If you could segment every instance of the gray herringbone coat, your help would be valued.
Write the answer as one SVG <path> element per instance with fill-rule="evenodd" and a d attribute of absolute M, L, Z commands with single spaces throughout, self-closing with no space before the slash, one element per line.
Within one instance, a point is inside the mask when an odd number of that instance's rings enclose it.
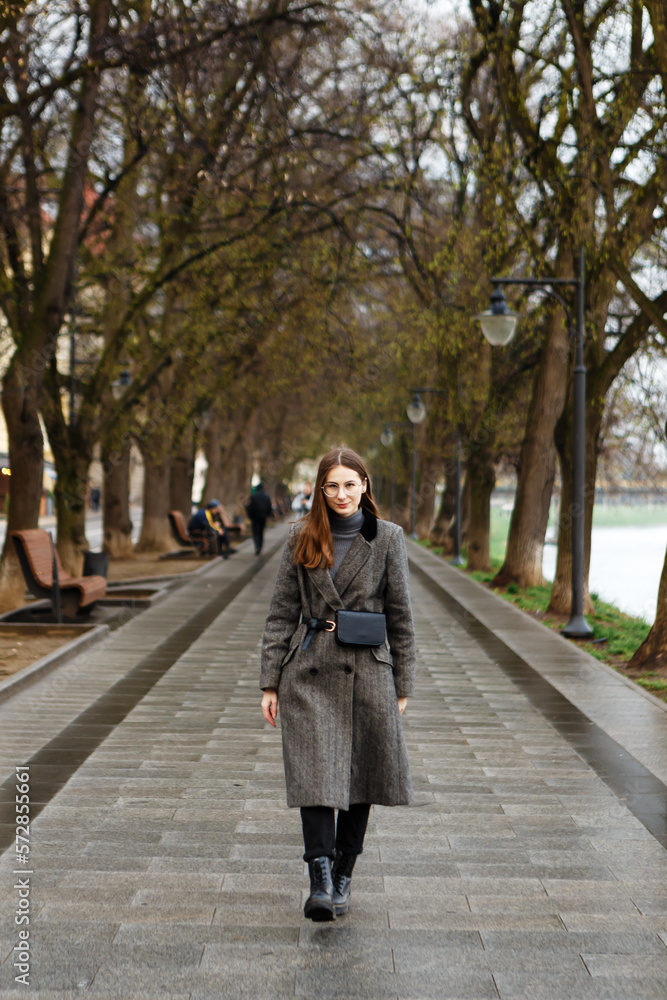
<path fill-rule="evenodd" d="M 288 805 L 292 807 L 319 805 L 347 809 L 351 803 L 408 804 L 412 798 L 409 764 L 396 698 L 413 694 L 416 651 L 410 601 L 407 556 L 402 529 L 365 511 L 364 522 L 339 568 L 334 585 L 328 569 L 308 570 L 294 564 L 292 552 L 301 524 L 295 524 L 286 543 L 263 636 L 260 687 L 278 689 Z M 304 621 L 310 617 L 330 619 L 336 609 L 386 613 L 388 643 L 372 649 L 344 649 L 336 643 L 333 632 L 315 631 L 306 650 L 301 648 L 308 629 Z"/>

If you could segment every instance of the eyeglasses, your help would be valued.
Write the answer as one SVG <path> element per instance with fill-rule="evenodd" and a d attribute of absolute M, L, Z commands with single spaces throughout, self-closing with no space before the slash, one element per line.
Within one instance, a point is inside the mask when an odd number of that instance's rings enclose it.
<path fill-rule="evenodd" d="M 326 497 L 333 498 L 337 496 L 341 488 L 341 485 L 333 483 L 328 483 L 321 487 Z M 363 484 L 360 482 L 350 482 L 342 484 L 342 488 L 346 495 L 351 495 L 355 493 L 355 491 L 361 488 Z"/>

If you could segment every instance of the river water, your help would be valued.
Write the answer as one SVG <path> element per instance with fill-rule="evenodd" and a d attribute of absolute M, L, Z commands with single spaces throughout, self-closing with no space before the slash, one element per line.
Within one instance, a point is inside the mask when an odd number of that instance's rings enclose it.
<path fill-rule="evenodd" d="M 614 604 L 626 613 L 643 618 L 651 624 L 655 619 L 659 583 L 667 547 L 667 524 L 662 525 L 593 527 L 592 532 L 589 589 L 603 600 Z M 546 578 L 553 581 L 556 559 L 556 545 L 547 545 L 544 550 L 543 571 Z"/>

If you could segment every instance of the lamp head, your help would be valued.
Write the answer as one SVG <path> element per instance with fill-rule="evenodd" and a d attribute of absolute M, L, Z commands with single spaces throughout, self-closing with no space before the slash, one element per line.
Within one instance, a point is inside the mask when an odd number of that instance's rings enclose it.
<path fill-rule="evenodd" d="M 415 392 L 412 402 L 407 408 L 407 415 L 412 424 L 418 424 L 423 422 L 426 417 L 427 413 L 426 409 L 422 401 L 419 393 Z"/>
<path fill-rule="evenodd" d="M 481 323 L 483 335 L 492 346 L 504 346 L 512 340 L 516 331 L 519 315 L 508 308 L 502 288 L 496 285 L 491 294 L 490 309 L 473 317 Z"/>
<path fill-rule="evenodd" d="M 132 380 L 129 370 L 125 368 L 120 373 L 117 379 L 111 383 L 111 389 L 114 399 L 120 400 L 128 386 L 131 384 Z"/>
<path fill-rule="evenodd" d="M 380 436 L 380 440 L 383 446 L 389 447 L 393 444 L 394 440 L 394 436 L 393 432 L 388 424 L 383 431 Z"/>
<path fill-rule="evenodd" d="M 194 417 L 194 422 L 197 429 L 203 431 L 207 429 L 211 422 L 212 416 L 210 410 L 206 409 L 201 412 Z"/>

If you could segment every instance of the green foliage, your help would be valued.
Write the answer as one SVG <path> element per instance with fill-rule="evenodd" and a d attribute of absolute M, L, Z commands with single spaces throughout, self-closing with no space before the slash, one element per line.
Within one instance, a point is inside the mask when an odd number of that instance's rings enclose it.
<path fill-rule="evenodd" d="M 617 668 L 628 662 L 647 636 L 651 627 L 642 619 L 629 616 L 610 603 L 601 601 L 594 597 L 595 611 L 586 617 L 593 630 L 593 640 L 589 642 L 580 642 L 581 648 L 597 659 Z M 547 613 L 551 592 L 551 586 L 533 587 L 522 590 L 513 583 L 505 589 L 494 588 L 494 592 L 527 613 L 538 616 L 543 624 L 558 631 L 563 627 L 564 621 Z M 667 690 L 667 681 L 657 680 L 651 687 L 650 675 L 643 675 L 650 678 L 646 684 L 640 677 L 637 682 L 648 689 L 658 691 Z M 493 581 L 494 571 L 490 573 L 471 573 L 472 578 L 488 586 Z"/>
<path fill-rule="evenodd" d="M 637 678 L 636 683 L 657 696 L 667 700 L 667 679 L 659 676 L 653 671 L 649 671 L 639 678 Z"/>
<path fill-rule="evenodd" d="M 595 614 L 591 620 L 595 639 L 606 639 L 604 650 L 605 656 L 600 658 L 629 660 L 648 634 L 650 627 L 643 619 L 630 616 L 622 612 L 611 604 L 597 600 L 595 604 Z"/>

